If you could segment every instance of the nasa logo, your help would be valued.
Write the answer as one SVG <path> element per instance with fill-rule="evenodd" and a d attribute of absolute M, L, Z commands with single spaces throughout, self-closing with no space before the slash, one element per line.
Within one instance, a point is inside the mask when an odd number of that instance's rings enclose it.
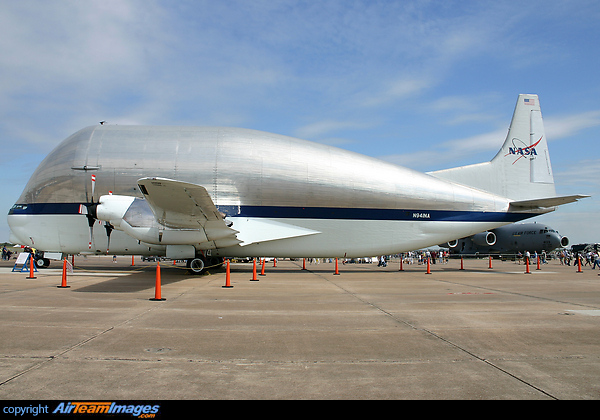
<path fill-rule="evenodd" d="M 537 155 L 537 152 L 535 148 L 541 141 L 543 137 L 543 135 L 537 142 L 529 146 L 519 139 L 515 138 L 512 139 L 512 143 L 513 147 L 508 147 L 508 153 L 504 156 L 514 155 L 518 156 L 516 160 L 512 163 L 513 165 L 520 159 L 524 157 L 529 157 L 530 160 L 534 160 Z"/>

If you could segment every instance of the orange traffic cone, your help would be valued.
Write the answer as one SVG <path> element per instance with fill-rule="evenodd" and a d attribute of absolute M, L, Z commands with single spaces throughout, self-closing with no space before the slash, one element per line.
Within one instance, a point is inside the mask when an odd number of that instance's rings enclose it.
<path fill-rule="evenodd" d="M 161 279 L 160 268 L 160 264 L 161 263 L 157 262 L 156 276 L 155 289 L 155 297 L 148 300 L 155 301 L 162 301 L 167 299 L 161 297 Z"/>
<path fill-rule="evenodd" d="M 253 279 L 252 277 L 251 281 L 258 281 L 257 276 L 256 258 L 254 258 L 253 261 Z"/>
<path fill-rule="evenodd" d="M 226 262 L 226 284 L 223 286 L 221 287 L 226 288 L 231 288 L 234 286 L 231 286 L 230 281 L 230 263 L 229 258 Z"/>
<path fill-rule="evenodd" d="M 26 277 L 26 279 L 36 279 L 36 277 L 34 275 L 34 268 L 35 260 L 33 252 L 31 252 L 29 258 L 29 265 L 30 273 L 29 277 Z"/>
<path fill-rule="evenodd" d="M 263 258 L 262 261 L 262 266 L 260 275 L 263 276 L 265 276 L 265 258 Z"/>
<path fill-rule="evenodd" d="M 66 256 L 63 261 L 62 278 L 62 282 L 60 286 L 56 286 L 59 288 L 68 288 L 71 287 L 67 285 L 67 273 L 66 275 L 67 269 L 67 261 Z"/>

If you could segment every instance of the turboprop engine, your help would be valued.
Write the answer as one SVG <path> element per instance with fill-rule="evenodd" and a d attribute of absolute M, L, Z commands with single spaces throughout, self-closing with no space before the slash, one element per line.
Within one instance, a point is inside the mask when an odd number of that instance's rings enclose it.
<path fill-rule="evenodd" d="M 204 229 L 171 229 L 158 224 L 150 208 L 145 200 L 129 196 L 113 195 L 104 195 L 99 198 L 98 203 L 88 207 L 88 216 L 105 222 L 113 228 L 124 232 L 141 242 L 158 245 L 163 245 L 167 247 L 166 253 L 168 258 L 184 259 L 189 258 L 194 258 L 196 254 L 194 244 L 200 244 L 208 241 Z"/>

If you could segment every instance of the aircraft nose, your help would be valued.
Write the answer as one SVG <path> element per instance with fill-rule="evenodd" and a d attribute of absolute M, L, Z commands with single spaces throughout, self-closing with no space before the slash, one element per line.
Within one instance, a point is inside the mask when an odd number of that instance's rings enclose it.
<path fill-rule="evenodd" d="M 22 237 L 23 235 L 19 233 L 27 232 L 27 228 L 28 220 L 26 217 L 20 217 L 13 215 L 9 214 L 7 217 L 7 221 L 10 229 L 10 235 L 9 242 L 19 244 L 24 244 L 29 243 Z"/>
<path fill-rule="evenodd" d="M 11 230 L 9 233 L 9 242 L 13 244 L 19 244 L 22 242 Z"/>

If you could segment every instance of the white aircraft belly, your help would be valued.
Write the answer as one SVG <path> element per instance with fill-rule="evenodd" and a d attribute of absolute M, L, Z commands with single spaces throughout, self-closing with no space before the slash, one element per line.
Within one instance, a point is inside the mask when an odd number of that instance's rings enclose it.
<path fill-rule="evenodd" d="M 105 253 L 107 249 L 108 242 L 105 228 L 100 222 L 96 222 L 93 237 L 93 246 L 91 250 L 86 249 L 89 238 L 89 228 L 87 219 L 81 215 L 9 215 L 11 228 L 12 236 L 20 245 L 24 245 L 50 252 L 62 252 L 68 254 Z M 164 246 L 141 243 L 123 232 L 113 230 L 111 234 L 109 253 L 114 254 L 161 255 L 166 251 Z"/>
<path fill-rule="evenodd" d="M 212 251 L 220 256 L 237 256 L 256 255 L 288 257 L 362 257 L 369 255 L 389 254 L 417 249 L 436 243 L 442 243 L 452 239 L 463 237 L 491 228 L 490 223 L 475 222 L 427 221 L 361 220 L 347 220 L 331 219 L 327 220 L 309 219 L 258 219 L 257 223 L 285 224 L 316 233 L 281 239 L 259 241 L 243 246 L 236 246 Z"/>
<path fill-rule="evenodd" d="M 213 250 L 213 255 L 228 257 L 256 255 L 287 257 L 359 257 L 408 251 L 466 236 L 502 225 L 479 222 L 373 220 L 329 219 L 300 219 L 232 218 L 235 228 L 252 227 L 245 236 L 241 235 L 249 244 L 239 245 Z M 14 234 L 22 244 L 45 250 L 68 253 L 87 253 L 84 246 L 88 242 L 89 229 L 86 218 L 79 215 L 12 215 L 11 226 Z M 109 254 L 164 255 L 165 246 L 141 243 L 123 232 L 114 229 L 111 235 Z M 94 231 L 92 253 L 107 252 L 107 234 L 101 223 L 97 222 Z M 29 239 L 20 226 L 27 226 L 27 233 L 32 231 L 36 234 Z"/>

